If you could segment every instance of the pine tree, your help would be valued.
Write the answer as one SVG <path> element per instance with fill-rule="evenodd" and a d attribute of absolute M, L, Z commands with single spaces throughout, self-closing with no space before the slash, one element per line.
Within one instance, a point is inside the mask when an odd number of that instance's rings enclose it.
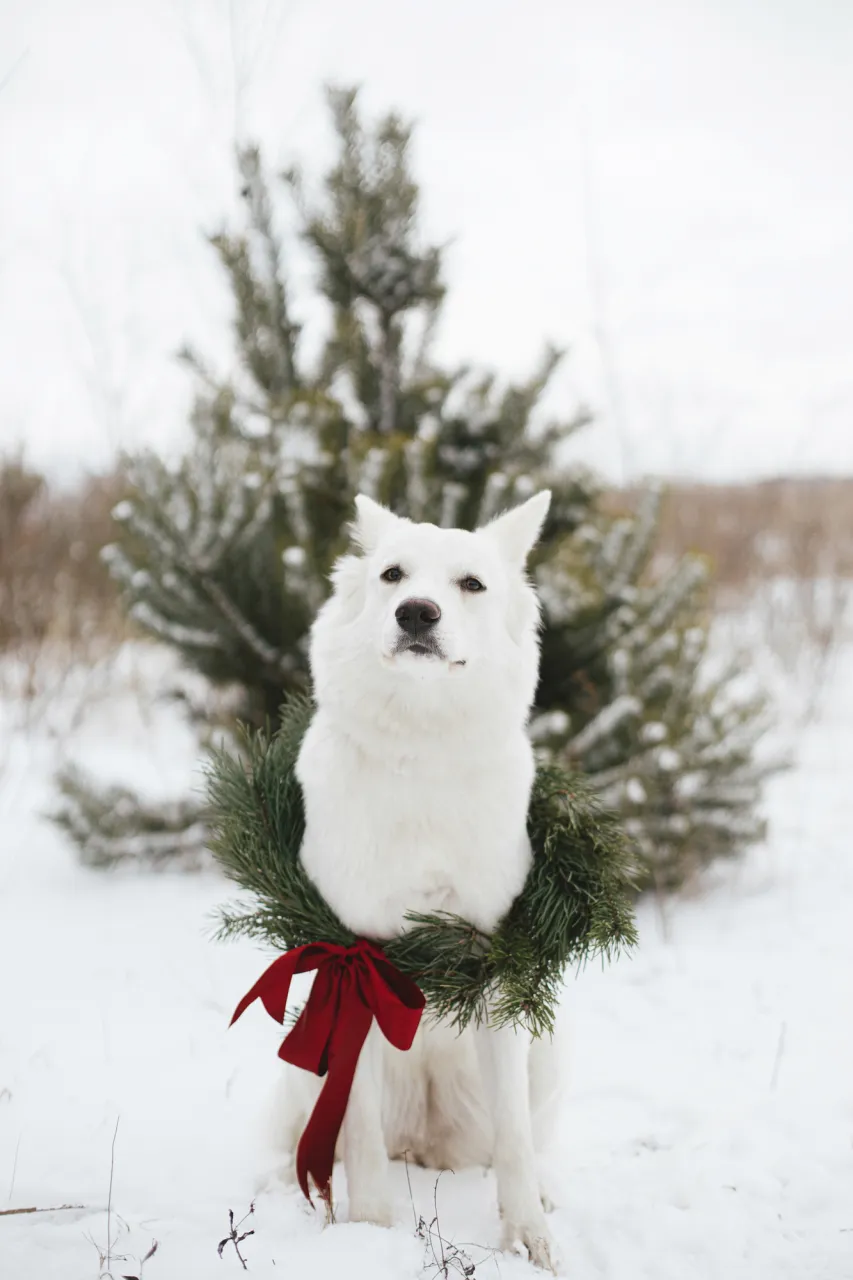
<path fill-rule="evenodd" d="M 114 511 L 121 535 L 107 554 L 138 625 L 219 687 L 239 691 L 233 718 L 275 728 L 283 698 L 308 689 L 307 630 L 326 593 L 329 567 L 346 546 L 355 493 L 363 491 L 413 519 L 472 528 L 546 484 L 554 494 L 544 536 L 530 566 L 544 605 L 542 676 L 531 730 L 540 751 L 586 773 L 635 838 L 648 885 L 673 888 L 713 859 L 734 855 L 763 834 L 758 808 L 766 768 L 756 762 L 754 748 L 765 726 L 762 702 L 735 697 L 732 671 L 710 674 L 704 566 L 693 557 L 656 571 L 654 550 L 661 494 L 652 487 L 634 512 L 609 515 L 600 483 L 584 468 L 563 463 L 566 442 L 589 420 L 583 411 L 565 420 L 541 421 L 540 401 L 562 354 L 549 347 L 529 381 L 504 386 L 494 374 L 438 365 L 432 341 L 444 298 L 441 250 L 420 238 L 417 186 L 409 169 L 410 130 L 395 114 L 366 129 L 352 90 L 329 92 L 339 156 L 316 196 L 295 169 L 271 185 L 255 147 L 238 154 L 246 228 L 210 237 L 233 292 L 238 372 L 221 379 L 190 349 L 182 354 L 198 383 L 189 450 L 177 468 L 148 453 L 128 460 L 131 496 Z M 125 794 L 120 817 L 114 799 L 76 774 L 62 777 L 62 820 L 86 859 L 101 864 L 145 855 L 141 832 L 153 830 L 150 808 L 135 811 Z M 328 328 L 318 356 L 306 356 L 275 218 L 274 192 L 292 200 L 317 268 Z M 204 814 L 190 804 L 163 816 L 154 850 L 182 851 Z"/>

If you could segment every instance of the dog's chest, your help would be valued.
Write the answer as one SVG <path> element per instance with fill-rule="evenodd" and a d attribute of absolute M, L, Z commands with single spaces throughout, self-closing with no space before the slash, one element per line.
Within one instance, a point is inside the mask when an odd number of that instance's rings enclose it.
<path fill-rule="evenodd" d="M 336 912 L 353 931 L 382 938 L 401 932 L 408 912 L 451 911 L 487 930 L 493 928 L 522 887 L 530 861 L 525 822 L 532 768 L 526 741 L 516 752 L 488 753 L 484 760 L 458 758 L 449 742 L 443 752 L 399 754 L 395 758 L 369 761 L 358 751 L 321 734 L 307 738 L 298 767 L 306 804 L 306 832 L 301 856 L 307 871 Z"/>

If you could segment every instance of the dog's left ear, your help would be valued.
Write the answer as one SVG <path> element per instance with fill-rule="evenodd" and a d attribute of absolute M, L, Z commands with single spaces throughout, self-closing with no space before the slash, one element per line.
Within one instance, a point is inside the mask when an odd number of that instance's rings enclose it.
<path fill-rule="evenodd" d="M 372 552 L 386 532 L 401 519 L 392 512 L 364 494 L 355 496 L 356 518 L 350 527 L 351 534 L 355 542 L 367 553 Z"/>
<path fill-rule="evenodd" d="M 518 568 L 523 567 L 530 552 L 538 539 L 550 505 L 551 490 L 542 490 L 521 505 L 495 518 L 482 531 L 495 541 L 506 560 Z"/>

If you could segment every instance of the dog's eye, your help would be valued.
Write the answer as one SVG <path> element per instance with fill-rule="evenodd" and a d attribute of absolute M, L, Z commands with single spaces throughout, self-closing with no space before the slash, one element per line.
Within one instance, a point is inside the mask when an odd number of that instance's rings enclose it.
<path fill-rule="evenodd" d="M 475 593 L 484 591 L 486 589 L 483 583 L 475 577 L 471 576 L 467 576 L 461 580 L 460 585 L 463 591 Z"/>
<path fill-rule="evenodd" d="M 388 568 L 380 575 L 381 579 L 386 582 L 393 583 L 400 581 L 403 576 L 402 569 L 396 565 Z"/>

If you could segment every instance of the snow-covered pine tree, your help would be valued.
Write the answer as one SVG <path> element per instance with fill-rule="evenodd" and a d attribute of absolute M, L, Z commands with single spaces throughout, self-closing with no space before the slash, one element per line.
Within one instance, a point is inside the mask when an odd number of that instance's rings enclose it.
<path fill-rule="evenodd" d="M 431 342 L 444 297 L 441 250 L 423 243 L 418 222 L 418 190 L 409 166 L 410 128 L 391 114 L 370 131 L 362 122 L 355 92 L 336 90 L 329 94 L 339 154 L 317 197 L 294 170 L 274 186 L 293 202 L 315 262 L 329 325 L 319 358 L 304 355 L 270 186 L 254 147 L 239 154 L 246 229 L 211 237 L 233 293 L 238 372 L 221 380 L 191 350 L 183 353 L 198 382 L 189 449 L 177 468 L 148 453 L 128 461 L 131 496 L 114 511 L 121 535 L 107 554 L 135 619 L 146 633 L 178 650 L 185 663 L 232 692 L 231 713 L 250 724 L 275 723 L 284 696 L 308 687 L 307 636 L 334 558 L 345 548 L 355 493 L 363 491 L 413 519 L 472 528 L 546 484 L 555 496 L 531 569 L 545 605 L 542 674 L 532 728 L 538 746 L 586 772 L 635 835 L 645 884 L 674 887 L 715 858 L 736 854 L 763 832 L 758 806 L 763 777 L 753 751 L 764 724 L 761 702 L 735 698 L 732 672 L 710 674 L 703 565 L 689 558 L 658 573 L 651 570 L 661 495 L 651 488 L 637 511 L 617 517 L 606 512 L 599 483 L 585 469 L 563 463 L 566 442 L 588 419 L 582 411 L 567 420 L 541 421 L 538 404 L 561 355 L 550 348 L 528 382 L 502 386 L 493 374 L 439 367 Z M 152 810 L 98 789 L 78 774 L 64 775 L 61 819 L 87 861 L 103 865 L 145 855 L 144 831 L 152 831 Z M 150 853 L 183 852 L 204 815 L 192 804 L 165 811 Z"/>

